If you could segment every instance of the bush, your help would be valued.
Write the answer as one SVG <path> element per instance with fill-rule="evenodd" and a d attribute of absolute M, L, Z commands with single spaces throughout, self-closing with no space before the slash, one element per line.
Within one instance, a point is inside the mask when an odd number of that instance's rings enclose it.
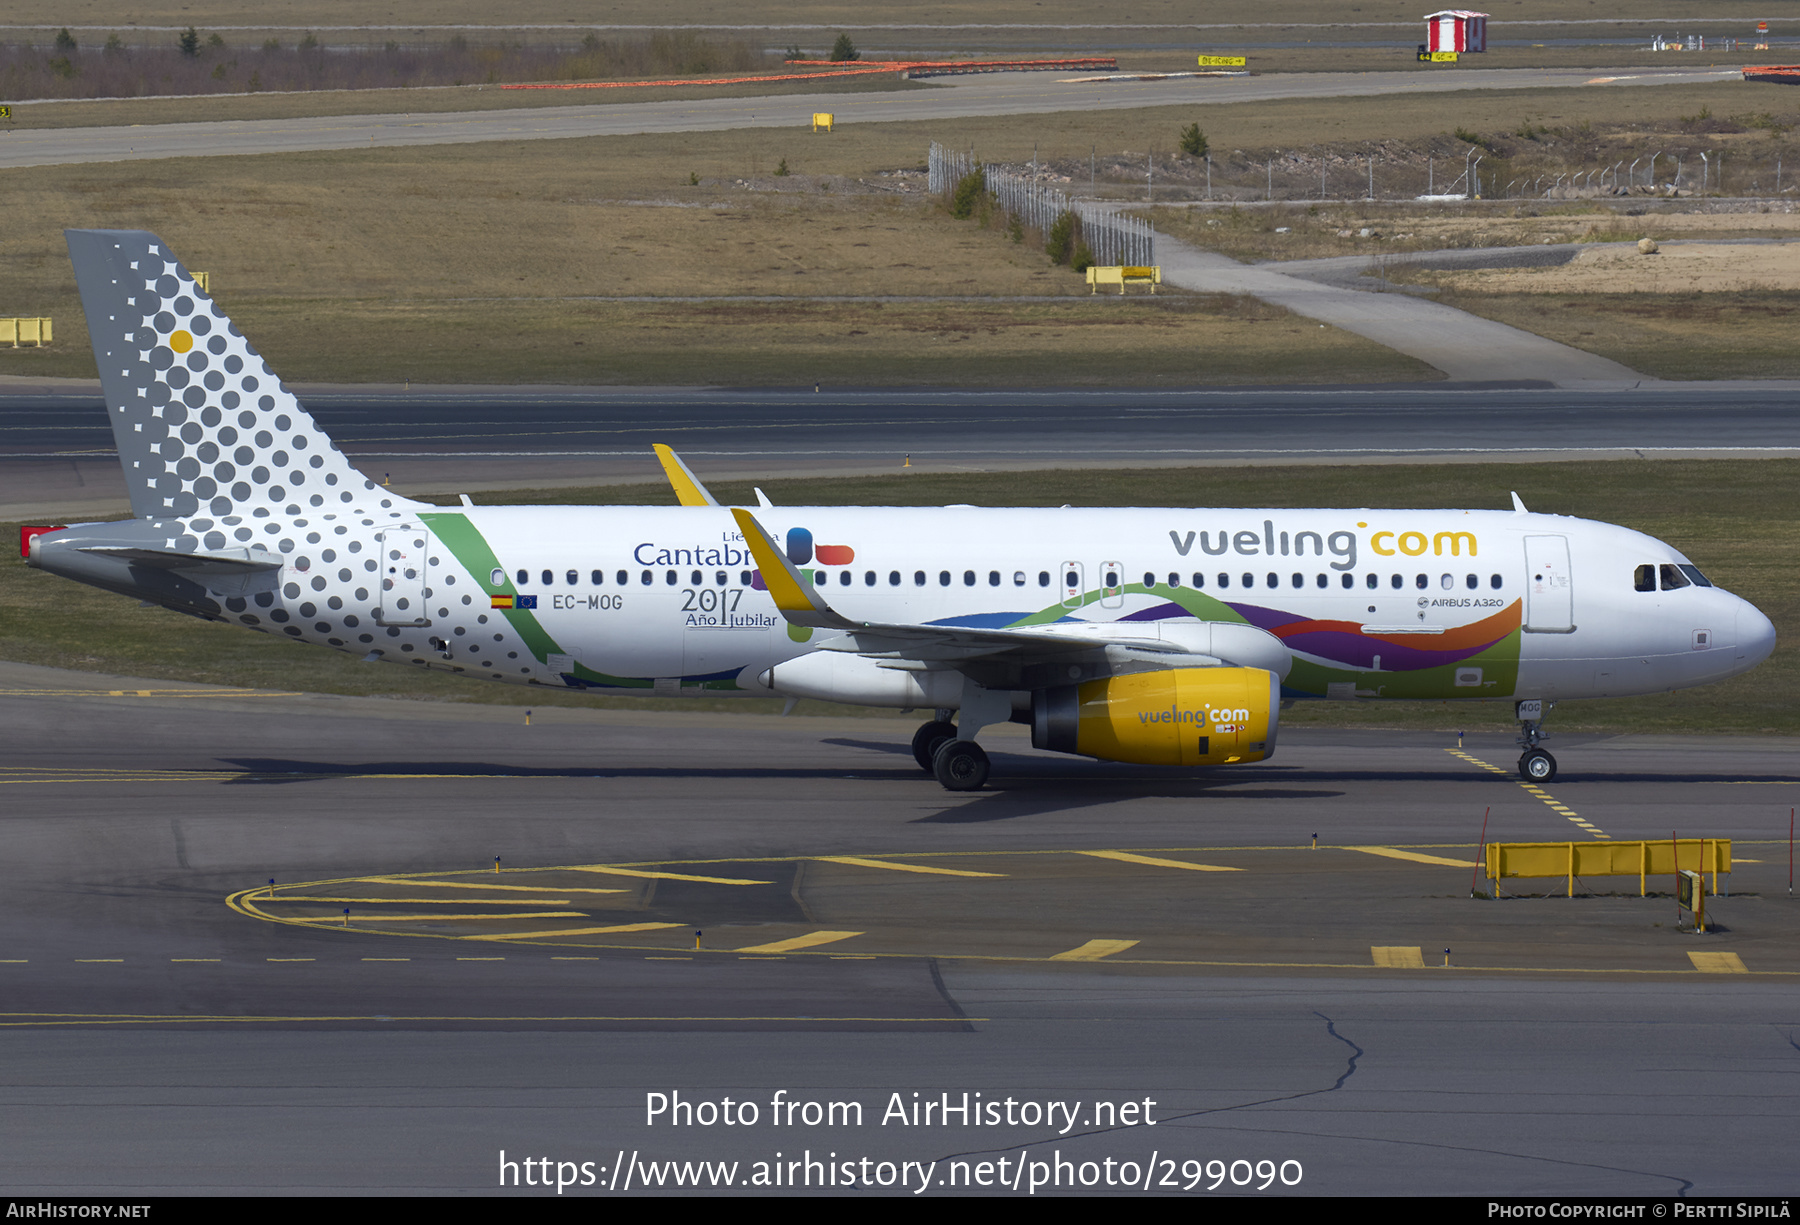
<path fill-rule="evenodd" d="M 1011 241 L 1016 244 L 1022 243 L 1024 235 L 1022 220 L 1018 214 L 1011 214 L 1006 228 L 1006 232 Z"/>
<path fill-rule="evenodd" d="M 782 158 L 773 173 L 777 177 L 788 177 L 791 173 L 785 158 Z"/>
<path fill-rule="evenodd" d="M 178 37 L 178 45 L 182 54 L 188 57 L 194 57 L 198 55 L 200 39 L 196 29 L 191 26 Z"/>
<path fill-rule="evenodd" d="M 1083 273 L 1095 263 L 1091 248 L 1083 241 L 1078 243 L 1074 254 L 1070 262 L 1072 269 L 1079 273 Z"/>
<path fill-rule="evenodd" d="M 77 41 L 67 27 L 61 29 L 55 38 L 54 43 L 55 50 L 62 55 L 68 55 L 74 53 L 77 49 Z"/>
<path fill-rule="evenodd" d="M 1045 244 L 1046 253 L 1056 265 L 1068 264 L 1075 253 L 1079 241 L 1078 218 L 1071 212 L 1065 211 L 1058 215 L 1049 230 Z"/>
<path fill-rule="evenodd" d="M 835 42 L 829 57 L 832 62 L 852 62 L 860 59 L 860 54 L 847 34 L 841 32 Z"/>
<path fill-rule="evenodd" d="M 953 189 L 950 208 L 951 216 L 958 219 L 968 219 L 973 215 L 985 192 L 985 174 L 981 167 L 977 167 L 958 181 Z"/>
<path fill-rule="evenodd" d="M 786 50 L 783 57 L 785 62 L 790 62 L 808 59 L 810 56 L 796 45 L 790 45 Z"/>
<path fill-rule="evenodd" d="M 1180 152 L 1191 157 L 1205 157 L 1209 150 L 1209 140 L 1196 122 L 1181 131 L 1179 142 Z"/>

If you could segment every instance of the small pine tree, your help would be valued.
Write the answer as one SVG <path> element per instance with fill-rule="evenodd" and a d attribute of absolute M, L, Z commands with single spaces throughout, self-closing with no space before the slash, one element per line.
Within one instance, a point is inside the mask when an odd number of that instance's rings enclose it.
<path fill-rule="evenodd" d="M 108 55 L 116 55 L 124 52 L 125 45 L 120 35 L 115 32 L 109 35 L 103 48 L 104 53 Z"/>
<path fill-rule="evenodd" d="M 790 62 L 808 59 L 809 55 L 796 45 L 790 45 L 786 50 L 784 54 L 784 62 Z"/>
<path fill-rule="evenodd" d="M 1094 258 L 1090 248 L 1084 241 L 1080 241 L 1077 245 L 1073 256 L 1070 261 L 1071 268 L 1076 272 L 1083 273 L 1094 264 Z"/>
<path fill-rule="evenodd" d="M 1055 264 L 1068 264 L 1074 254 L 1079 236 L 1077 232 L 1077 219 L 1072 212 L 1064 211 L 1056 217 L 1046 237 L 1045 252 Z"/>
<path fill-rule="evenodd" d="M 189 57 L 196 57 L 199 51 L 200 43 L 200 38 L 195 28 L 191 26 L 178 37 L 178 47 L 183 55 Z"/>
<path fill-rule="evenodd" d="M 785 158 L 782 158 L 773 174 L 778 177 L 787 177 L 791 173 L 786 162 Z"/>
<path fill-rule="evenodd" d="M 1182 153 L 1191 157 L 1204 157 L 1208 153 L 1209 147 L 1208 139 L 1197 123 L 1192 123 L 1182 131 L 1179 140 L 1179 146 Z"/>
<path fill-rule="evenodd" d="M 206 45 L 209 50 L 215 51 L 222 50 L 226 47 L 226 43 L 220 34 L 216 32 L 208 37 Z"/>
<path fill-rule="evenodd" d="M 77 41 L 67 27 L 61 29 L 55 38 L 54 43 L 55 50 L 59 53 L 65 55 L 73 54 L 77 49 Z"/>
<path fill-rule="evenodd" d="M 984 171 L 979 166 L 958 180 L 953 190 L 950 209 L 952 217 L 959 219 L 967 219 L 974 215 L 976 209 L 985 193 L 986 184 Z"/>
<path fill-rule="evenodd" d="M 835 42 L 829 57 L 832 62 L 852 62 L 860 59 L 860 53 L 846 33 L 840 33 Z"/>

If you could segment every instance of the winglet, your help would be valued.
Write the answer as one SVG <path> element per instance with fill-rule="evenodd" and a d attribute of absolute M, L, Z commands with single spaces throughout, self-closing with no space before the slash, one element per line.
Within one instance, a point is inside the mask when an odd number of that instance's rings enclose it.
<path fill-rule="evenodd" d="M 1525 505 L 1515 490 L 1511 495 L 1514 511 L 1516 514 L 1524 514 L 1529 513 Z"/>
<path fill-rule="evenodd" d="M 674 451 L 667 445 L 658 443 L 652 446 L 682 506 L 718 506 L 719 504 Z"/>
<path fill-rule="evenodd" d="M 748 510 L 733 507 L 732 512 L 757 564 L 765 584 L 784 618 L 792 624 L 814 628 L 851 629 L 859 627 L 835 612 L 806 578 L 799 572 Z"/>

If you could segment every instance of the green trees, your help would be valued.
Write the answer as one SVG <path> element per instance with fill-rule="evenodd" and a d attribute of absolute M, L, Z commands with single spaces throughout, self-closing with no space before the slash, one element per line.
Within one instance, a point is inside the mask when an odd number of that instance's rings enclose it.
<path fill-rule="evenodd" d="M 200 45 L 200 37 L 194 27 L 190 26 L 178 37 L 178 46 L 182 54 L 191 58 L 198 56 Z"/>
<path fill-rule="evenodd" d="M 1209 149 L 1208 139 L 1197 123 L 1189 124 L 1181 133 L 1178 142 L 1181 153 L 1191 157 L 1205 157 Z"/>
<path fill-rule="evenodd" d="M 835 42 L 829 57 L 832 62 L 848 62 L 860 60 L 860 54 L 847 34 L 841 32 Z"/>

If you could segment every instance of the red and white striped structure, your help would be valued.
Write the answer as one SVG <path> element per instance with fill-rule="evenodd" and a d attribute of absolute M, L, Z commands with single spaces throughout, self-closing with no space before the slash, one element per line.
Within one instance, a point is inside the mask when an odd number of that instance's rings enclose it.
<path fill-rule="evenodd" d="M 1427 15 L 1427 51 L 1434 52 L 1476 53 L 1485 52 L 1488 14 L 1465 10 L 1445 10 Z"/>

